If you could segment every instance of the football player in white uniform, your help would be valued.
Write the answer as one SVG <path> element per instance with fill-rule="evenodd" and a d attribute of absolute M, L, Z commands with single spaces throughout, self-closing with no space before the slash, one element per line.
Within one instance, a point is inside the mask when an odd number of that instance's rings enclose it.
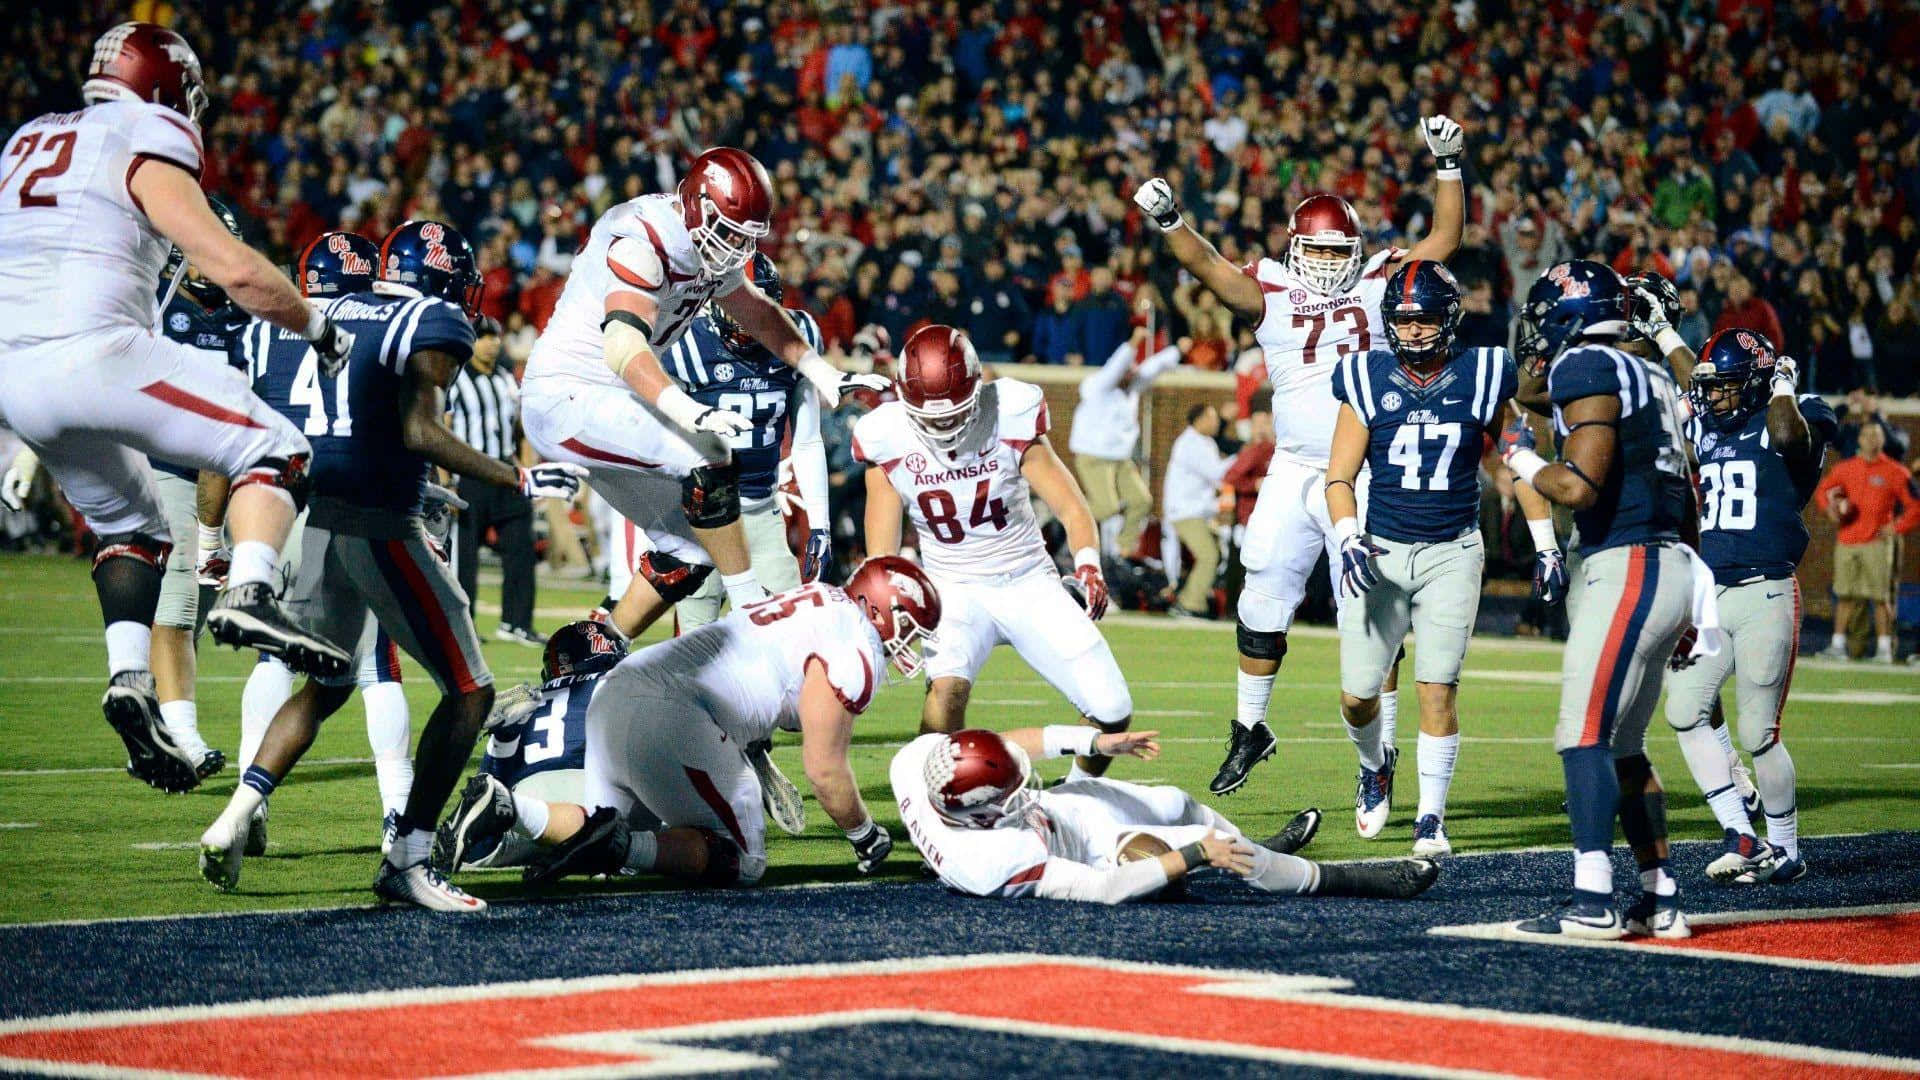
<path fill-rule="evenodd" d="M 327 367 L 337 369 L 351 341 L 265 258 L 228 233 L 199 188 L 203 149 L 196 121 L 208 101 L 197 56 L 181 36 L 151 23 L 127 22 L 109 30 L 96 41 L 82 90 L 86 108 L 33 118 L 7 137 L 0 175 L 0 417 L 38 456 L 99 539 L 93 575 L 105 623 L 110 683 L 102 710 L 127 747 L 130 771 L 154 787 L 181 791 L 195 784 L 194 762 L 163 728 L 149 665 L 151 629 L 172 537 L 153 490 L 147 455 L 232 478 L 232 560 L 228 586 L 209 614 L 207 627 L 216 641 L 281 655 L 299 670 L 330 676 L 347 668 L 347 652 L 297 627 L 273 596 L 269 581 L 307 487 L 308 442 L 297 429 L 252 395 L 245 375 L 190 347 L 156 335 L 156 282 L 172 245 L 239 307 L 308 340 Z"/>
<path fill-rule="evenodd" d="M 999 733 L 983 730 L 923 734 L 894 756 L 889 776 L 904 825 L 927 865 L 949 887 L 976 897 L 1056 899 L 1115 904 L 1152 895 L 1203 866 L 1226 870 L 1262 893 L 1411 899 L 1431 886 L 1439 875 L 1439 864 L 1429 858 L 1345 865 L 1318 864 L 1291 854 L 1311 839 L 1321 817 L 1316 809 L 1298 814 L 1280 834 L 1259 844 L 1248 839 L 1233 823 L 1178 788 L 1087 778 L 1035 791 L 1029 759 L 1076 754 L 1155 756 L 1154 733 L 1099 733 L 1084 727 L 1064 725 Z"/>
<path fill-rule="evenodd" d="M 530 355 L 522 388 L 523 422 L 529 441 L 546 459 L 588 467 L 593 488 L 647 536 L 648 551 L 624 595 L 609 608 L 612 625 L 629 637 L 698 588 L 714 567 L 736 608 L 766 595 L 752 573 L 730 440 L 753 429 L 752 417 L 693 399 L 667 376 L 658 357 L 678 340 L 709 302 L 748 335 L 810 380 L 829 409 L 852 387 L 885 385 L 879 377 L 842 374 L 809 345 L 790 317 L 743 274 L 772 218 L 771 182 L 761 164 L 743 150 L 718 146 L 698 156 L 674 193 L 646 195 L 615 206 L 600 218 L 574 265 L 551 319 Z"/>
<path fill-rule="evenodd" d="M 804 768 L 824 812 L 846 833 L 860 871 L 870 872 L 891 853 L 892 837 L 867 811 L 847 757 L 855 718 L 867 708 L 890 666 L 909 679 L 921 669 L 918 644 L 940 624 L 942 599 L 921 569 L 899 557 L 878 557 L 861 564 L 843 589 L 817 582 L 739 608 L 715 622 L 633 653 L 600 680 L 586 713 L 585 805 L 546 802 L 484 774 L 470 782 L 459 806 L 436 840 L 436 865 L 451 869 L 508 837 L 531 839 L 553 849 L 526 877 L 536 883 L 571 874 L 654 872 L 720 885 L 754 885 L 767 866 L 760 783 L 742 750 L 779 728 L 800 733 Z"/>
<path fill-rule="evenodd" d="M 1123 676 L 1095 622 L 1105 612 L 1108 592 L 1100 569 L 1097 529 L 1085 497 L 1046 439 L 1049 423 L 1044 393 L 1034 385 L 1002 377 L 984 385 L 978 355 L 962 331 L 932 324 L 912 334 L 902 350 L 895 387 L 899 399 L 881 405 L 854 424 L 853 458 L 867 466 L 865 532 L 869 553 L 892 554 L 900 551 L 902 507 L 918 534 L 920 558 L 943 597 L 943 624 L 927 649 L 928 689 L 922 712 L 922 732 L 952 732 L 962 728 L 971 687 L 995 645 L 1010 644 L 1041 676 L 1069 699 L 1087 722 L 1106 732 L 1124 731 L 1131 721 L 1131 699 Z M 1037 492 L 1064 525 L 1077 569 L 1062 582 L 1034 519 L 1031 490 Z M 1109 761 L 1088 755 L 1076 761 L 1074 775 L 1100 775 Z"/>
<path fill-rule="evenodd" d="M 1237 604 L 1238 700 L 1227 757 L 1209 789 L 1223 795 L 1243 785 L 1253 766 L 1273 753 L 1276 742 L 1264 719 L 1293 615 L 1304 597 L 1307 578 L 1324 549 L 1332 575 L 1340 564 L 1339 541 L 1327 516 L 1325 474 L 1338 409 L 1330 388 L 1331 374 L 1343 356 L 1365 356 L 1384 338 L 1379 313 L 1387 278 L 1403 258 L 1445 261 L 1461 242 L 1465 195 L 1461 179 L 1462 128 L 1444 115 L 1422 121 L 1421 132 L 1435 158 L 1437 183 L 1433 224 L 1428 236 L 1408 250 L 1391 248 L 1366 256 L 1358 217 L 1346 201 L 1329 193 L 1310 196 L 1296 208 L 1289 223 L 1290 243 L 1283 259 L 1263 258 L 1244 268 L 1234 266 L 1181 217 L 1177 199 L 1165 180 L 1156 177 L 1139 186 L 1133 200 L 1161 231 L 1175 257 L 1237 315 L 1253 323 L 1274 393 L 1276 450 L 1246 531 L 1242 556 L 1247 576 Z M 1389 692 L 1381 700 L 1382 726 L 1391 725 L 1397 698 Z M 1364 472 L 1356 494 L 1364 518 L 1366 486 Z"/>

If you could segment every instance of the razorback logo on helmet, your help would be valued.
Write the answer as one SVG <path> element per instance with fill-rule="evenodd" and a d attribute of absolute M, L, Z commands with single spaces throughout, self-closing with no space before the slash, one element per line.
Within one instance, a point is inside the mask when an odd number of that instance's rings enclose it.
<path fill-rule="evenodd" d="M 715 160 L 707 162 L 703 171 L 706 182 L 711 185 L 722 194 L 730 198 L 734 196 L 734 177 L 720 161 Z"/>
<path fill-rule="evenodd" d="M 185 67 L 198 67 L 198 60 L 191 48 L 180 42 L 169 40 L 161 42 L 161 46 L 171 60 Z"/>
<path fill-rule="evenodd" d="M 328 250 L 341 258 L 341 273 L 351 275 L 369 275 L 373 273 L 373 267 L 364 257 L 357 253 L 345 235 L 336 233 L 328 238 Z M 309 278 L 317 281 L 318 273 L 309 270 Z"/>
<path fill-rule="evenodd" d="M 712 1041 L 883 1024 L 917 1024 L 1115 1048 L 1163 1047 L 1263 1064 L 1418 1075 L 1509 1074 L 1576 1077 L 1639 1075 L 1870 1077 L 1909 1075 L 1920 1063 L 1912 1059 L 1548 1015 L 1350 995 L 1346 979 L 1037 955 L 985 955 L 559 979 L 30 1019 L 0 1023 L 0 1065 L 12 1070 L 80 1075 L 443 1075 L 658 1076 L 815 1064 L 711 1045 Z M 956 986 L 994 987 L 994 993 L 955 993 Z"/>
<path fill-rule="evenodd" d="M 927 602 L 925 594 L 918 581 L 904 573 L 894 572 L 889 574 L 889 582 L 895 590 L 916 606 L 925 606 Z"/>

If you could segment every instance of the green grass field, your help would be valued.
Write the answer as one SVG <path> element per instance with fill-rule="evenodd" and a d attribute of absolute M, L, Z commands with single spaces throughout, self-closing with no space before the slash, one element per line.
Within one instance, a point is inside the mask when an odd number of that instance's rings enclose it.
<path fill-rule="evenodd" d="M 124 750 L 97 711 L 106 671 L 98 615 L 83 561 L 11 556 L 0 560 L 0 892 L 0 922 L 324 906 L 368 903 L 378 848 L 379 805 L 359 706 L 352 703 L 329 723 L 307 760 L 274 798 L 270 852 L 247 863 L 240 894 L 223 896 L 199 880 L 193 842 L 224 804 L 238 776 L 233 766 L 187 796 L 162 796 L 123 774 Z M 1785 730 L 1799 770 L 1802 835 L 1920 827 L 1920 671 L 1805 662 L 1796 675 Z M 1558 677 L 1558 646 L 1535 641 L 1475 639 L 1461 693 L 1463 742 L 1447 825 L 1458 852 L 1559 844 L 1565 840 L 1560 771 L 1550 740 Z M 1413 710 L 1409 692 L 1400 742 L 1409 749 L 1394 820 L 1380 840 L 1360 841 L 1349 824 L 1354 760 L 1337 715 L 1337 645 L 1329 632 L 1307 628 L 1296 636 L 1274 696 L 1271 720 L 1282 746 L 1243 790 L 1215 804 L 1253 835 L 1266 835 L 1298 807 L 1318 804 L 1329 816 L 1312 852 L 1323 859 L 1401 854 L 1411 842 Z M 1133 692 L 1138 726 L 1163 732 L 1164 755 L 1155 762 L 1117 764 L 1116 778 L 1173 783 L 1202 794 L 1220 759 L 1233 699 L 1231 628 L 1121 616 L 1105 627 Z M 899 849 L 882 876 L 909 878 L 917 872 L 885 785 L 887 759 L 918 725 L 919 688 L 898 684 L 882 692 L 857 729 L 855 768 L 877 819 L 894 827 Z M 972 722 L 1000 728 L 1074 720 L 1070 707 L 1010 651 L 1001 650 L 974 691 Z M 845 841 L 814 807 L 806 837 L 773 836 L 769 885 L 855 878 Z M 201 728 L 213 745 L 237 751 L 239 693 L 253 658 L 202 642 Z M 1656 720 L 1649 739 L 1652 755 L 1674 793 L 1670 822 L 1676 839 L 1717 835 L 1665 726 Z M 551 629 L 590 605 L 599 593 L 572 583 L 545 582 L 540 595 L 541 627 Z M 488 640 L 488 656 L 501 686 L 536 678 L 538 652 Z M 409 660 L 408 689 L 417 733 L 434 697 L 430 681 Z M 516 876 L 468 875 L 473 890 L 491 899 L 517 893 Z M 784 770 L 799 778 L 797 743 L 788 740 L 775 753 Z M 490 635 L 496 620 L 484 605 L 479 625 Z"/>

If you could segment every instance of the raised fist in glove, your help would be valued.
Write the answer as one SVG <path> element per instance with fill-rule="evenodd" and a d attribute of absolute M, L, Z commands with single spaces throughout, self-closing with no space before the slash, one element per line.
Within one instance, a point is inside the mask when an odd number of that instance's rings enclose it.
<path fill-rule="evenodd" d="M 1443 172 L 1458 172 L 1464 141 L 1463 130 L 1459 124 L 1444 114 L 1422 119 L 1420 128 L 1422 136 L 1435 158 L 1437 168 Z"/>
<path fill-rule="evenodd" d="M 1343 590 L 1349 597 L 1359 597 L 1377 583 L 1378 577 L 1372 559 L 1386 553 L 1385 549 L 1373 543 L 1364 536 L 1356 532 L 1349 535 L 1341 542 L 1341 578 Z"/>
<path fill-rule="evenodd" d="M 1535 598 L 1548 605 L 1558 603 L 1565 597 L 1569 583 L 1568 572 L 1563 553 L 1556 547 L 1536 552 L 1533 570 L 1533 593 Z"/>
<path fill-rule="evenodd" d="M 857 868 L 863 873 L 870 873 L 890 855 L 893 845 L 890 834 L 887 829 L 870 819 L 863 827 L 847 832 L 847 839 L 855 851 Z"/>
<path fill-rule="evenodd" d="M 570 499 L 578 492 L 581 483 L 587 475 L 587 470 L 581 466 L 568 463 L 543 463 L 519 469 L 519 489 L 522 495 L 532 498 L 547 498 Z"/>
<path fill-rule="evenodd" d="M 1134 202 L 1156 225 L 1163 232 L 1177 228 L 1183 223 L 1177 200 L 1170 186 L 1165 180 L 1155 176 L 1142 184 L 1133 195 Z"/>
<path fill-rule="evenodd" d="M 1776 358 L 1770 383 L 1771 396 L 1795 396 L 1797 389 L 1797 362 L 1785 355 Z"/>

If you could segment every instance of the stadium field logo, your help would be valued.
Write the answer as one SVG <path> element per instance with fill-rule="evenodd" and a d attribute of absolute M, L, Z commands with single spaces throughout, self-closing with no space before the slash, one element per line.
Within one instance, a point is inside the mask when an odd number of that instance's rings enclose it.
<path fill-rule="evenodd" d="M 1564 1017 L 1353 995 L 1344 979 L 1034 955 L 989 955 L 599 977 L 365 993 L 111 1013 L 75 1014 L 0 1023 L 0 1070 L 89 1075 L 371 1075 L 664 1076 L 780 1067 L 779 1058 L 707 1044 L 776 1034 L 904 1023 L 1058 1040 L 1126 1055 L 1137 1047 L 1319 1068 L 1434 1076 L 1503 1074 L 1502 1062 L 1530 1075 L 1788 1075 L 1811 1077 L 1906 1073 L 1920 1061 Z"/>

